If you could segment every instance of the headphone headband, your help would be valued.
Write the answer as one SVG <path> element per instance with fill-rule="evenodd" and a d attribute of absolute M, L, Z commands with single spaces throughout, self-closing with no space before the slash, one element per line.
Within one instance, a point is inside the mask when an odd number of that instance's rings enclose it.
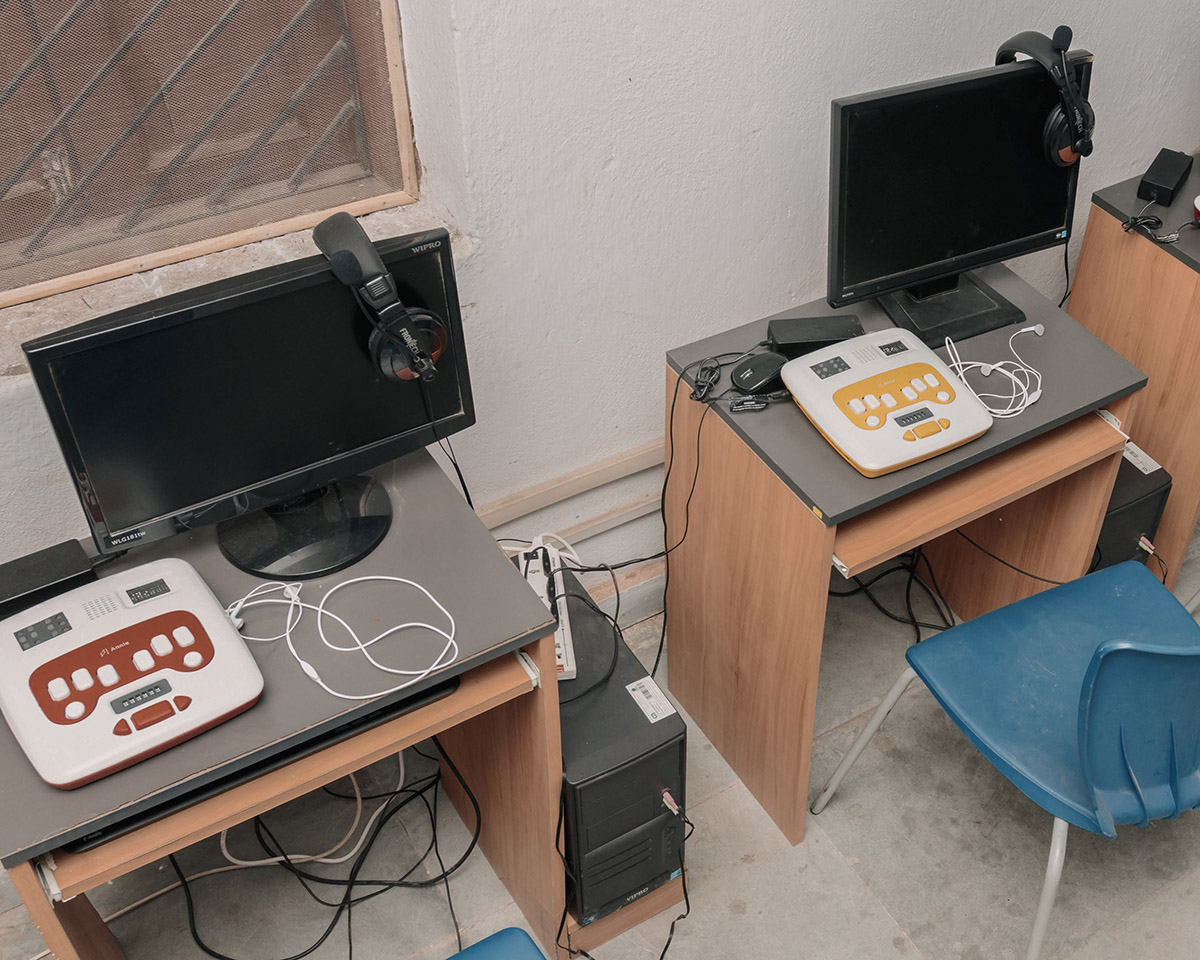
<path fill-rule="evenodd" d="M 1061 26 L 1056 29 L 1053 39 L 1035 31 L 1024 31 L 1012 37 L 1000 46 L 996 54 L 996 65 L 1014 62 L 1018 53 L 1024 54 L 1040 64 L 1056 85 L 1061 101 L 1061 107 L 1056 108 L 1047 119 L 1045 134 L 1046 156 L 1058 166 L 1071 166 L 1079 157 L 1089 155 L 1092 150 L 1091 138 L 1094 125 L 1094 111 L 1080 92 L 1067 65 L 1066 52 L 1072 37 L 1069 27 Z"/>

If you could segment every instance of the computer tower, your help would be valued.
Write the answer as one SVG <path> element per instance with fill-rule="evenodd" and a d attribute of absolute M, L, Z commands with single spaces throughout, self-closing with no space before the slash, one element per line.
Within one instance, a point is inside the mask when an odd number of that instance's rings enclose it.
<path fill-rule="evenodd" d="M 1141 535 L 1153 542 L 1171 488 L 1172 478 L 1164 469 L 1133 444 L 1129 444 L 1121 460 L 1110 501 L 1098 540 L 1092 569 L 1100 569 L 1131 559 L 1146 562 L 1149 555 L 1137 546 Z"/>
<path fill-rule="evenodd" d="M 587 924 L 637 900 L 680 874 L 683 863 L 684 822 L 666 807 L 664 791 L 685 811 L 686 726 L 625 643 L 616 636 L 609 622 L 575 598 L 568 604 L 578 674 L 574 680 L 559 682 L 563 761 L 563 848 L 568 870 L 568 892 L 580 923 Z M 577 581 L 568 576 L 568 591 L 583 592 Z M 571 699 L 601 680 L 600 686 L 575 700 Z M 615 653 L 616 662 L 608 679 L 604 680 Z"/>

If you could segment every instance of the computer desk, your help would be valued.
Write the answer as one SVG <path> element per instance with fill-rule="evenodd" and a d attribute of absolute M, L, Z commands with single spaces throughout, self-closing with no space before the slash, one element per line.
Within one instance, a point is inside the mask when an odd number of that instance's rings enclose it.
<path fill-rule="evenodd" d="M 1022 334 L 1016 345 L 1024 358 L 1044 374 L 1042 398 L 1020 417 L 998 421 L 976 441 L 924 462 L 872 480 L 859 474 L 827 443 L 792 402 L 780 402 L 761 412 L 730 414 L 726 402 L 706 407 L 689 399 L 691 376 L 678 380 L 683 368 L 707 356 L 746 350 L 765 339 L 768 317 L 667 353 L 667 456 L 675 456 L 665 504 L 669 544 L 683 541 L 670 555 L 667 599 L 671 691 L 793 844 L 804 836 L 817 681 L 831 567 L 851 577 L 923 544 L 951 608 L 962 618 L 974 617 L 1047 587 L 1013 572 L 952 534 L 957 529 L 1020 568 L 1058 582 L 1078 577 L 1088 570 L 1126 437 L 1094 412 L 1105 408 L 1127 427 L 1134 393 L 1147 382 L 1143 374 L 1007 269 L 994 265 L 978 273 L 1027 314 L 1026 324 L 1043 323 L 1046 335 Z M 962 359 L 991 361 L 1009 358 L 1009 327 L 962 342 Z M 881 309 L 871 301 L 844 309 L 859 316 L 868 332 L 891 326 Z M 819 300 L 779 315 L 828 315 L 830 307 Z M 689 509 L 686 505 L 698 456 L 699 475 Z M 729 386 L 728 369 L 712 395 Z M 674 426 L 670 422 L 671 401 L 678 395 Z"/>
<path fill-rule="evenodd" d="M 58 960 L 120 960 L 125 954 L 86 897 L 86 891 L 437 734 L 469 784 L 484 811 L 479 846 L 551 956 L 565 897 L 564 872 L 555 847 L 562 768 L 552 629 L 549 614 L 428 454 L 421 450 L 373 473 L 388 489 L 395 513 L 391 530 L 380 546 L 355 566 L 305 585 L 310 603 L 342 579 L 373 574 L 407 577 L 426 586 L 455 616 L 460 655 L 456 662 L 403 692 L 360 704 L 332 697 L 306 678 L 282 644 L 248 644 L 266 678 L 263 696 L 253 708 L 212 730 L 132 767 L 74 791 L 55 790 L 38 777 L 4 723 L 0 728 L 0 858 L 49 947 Z M 210 527 L 137 550 L 107 570 L 173 555 L 190 561 L 224 604 L 238 598 L 260 581 L 231 567 L 221 556 Z M 66 853 L 60 845 L 104 827 L 120 823 L 238 771 L 247 771 L 298 745 L 314 752 L 81 853 Z M 410 588 L 372 584 L 348 588 L 344 600 L 357 604 L 347 618 L 363 632 L 408 620 L 418 602 L 420 617 L 437 612 Z M 354 656 L 332 654 L 317 644 L 310 613 L 296 634 L 298 646 L 336 690 L 367 693 L 389 686 L 389 679 Z M 581 929 L 572 920 L 567 931 L 575 948 L 589 949 L 682 898 L 678 881 L 617 914 Z M 346 725 L 454 675 L 460 675 L 460 687 L 447 697 L 345 737 Z M 443 785 L 468 826 L 474 826 L 474 813 L 453 776 L 444 770 Z M 442 644 L 407 633 L 401 641 L 430 647 L 413 653 L 412 668 L 428 664 Z M 376 655 L 397 667 L 394 646 Z M 248 629 L 266 625 L 247 613 Z M 550 678 L 549 690 L 534 678 Z"/>

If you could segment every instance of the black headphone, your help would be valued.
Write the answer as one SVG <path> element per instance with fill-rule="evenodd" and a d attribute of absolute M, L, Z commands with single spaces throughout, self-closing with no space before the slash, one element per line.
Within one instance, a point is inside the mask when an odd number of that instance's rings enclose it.
<path fill-rule="evenodd" d="M 996 65 L 1012 62 L 1018 53 L 1025 54 L 1042 65 L 1057 86 L 1062 105 L 1056 105 L 1047 117 L 1043 130 L 1043 138 L 1047 160 L 1059 167 L 1069 167 L 1082 156 L 1089 156 L 1093 149 L 1092 138 L 1095 122 L 1094 110 L 1081 93 L 1066 60 L 1066 53 L 1072 41 L 1072 30 L 1064 25 L 1057 28 L 1051 38 L 1035 31 L 1027 31 L 1017 34 L 1001 45 L 996 55 Z"/>
<path fill-rule="evenodd" d="M 436 364 L 447 347 L 448 337 L 444 324 L 435 314 L 425 309 L 408 307 L 400 301 L 395 281 L 359 222 L 347 213 L 339 212 L 322 221 L 313 231 L 313 239 L 328 260 L 335 276 L 353 291 L 360 307 L 373 327 L 367 345 L 371 360 L 385 376 L 406 380 L 420 379 L 428 382 L 437 376 Z"/>

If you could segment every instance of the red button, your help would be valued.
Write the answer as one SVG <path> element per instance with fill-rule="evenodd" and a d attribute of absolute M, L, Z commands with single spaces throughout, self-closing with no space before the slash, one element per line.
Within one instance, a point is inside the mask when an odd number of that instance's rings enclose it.
<path fill-rule="evenodd" d="M 173 715 L 175 711 L 170 702 L 165 699 L 133 713 L 131 719 L 134 727 L 139 730 L 144 729 Z"/>
<path fill-rule="evenodd" d="M 132 729 L 129 724 L 128 720 L 123 718 L 114 726 L 113 733 L 119 736 L 131 735 Z"/>
<path fill-rule="evenodd" d="M 180 712 L 188 708 L 192 702 L 192 698 L 185 696 L 178 696 L 173 699 L 175 706 Z"/>

